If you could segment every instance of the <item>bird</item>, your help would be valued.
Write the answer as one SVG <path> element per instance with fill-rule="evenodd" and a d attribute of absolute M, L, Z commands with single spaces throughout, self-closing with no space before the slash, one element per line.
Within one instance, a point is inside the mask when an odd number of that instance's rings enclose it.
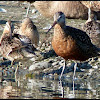
<path fill-rule="evenodd" d="M 97 56 L 99 56 L 100 49 L 98 48 L 94 45 L 92 43 L 89 36 L 83 31 L 77 28 L 72 27 L 70 26 L 66 26 L 66 20 L 65 20 L 66 18 L 64 13 L 60 11 L 61 12 L 56 12 L 54 15 L 54 22 L 50 29 L 45 33 L 48 33 L 54 26 L 54 32 L 52 42 L 52 46 L 54 50 L 57 55 L 63 57 L 65 60 L 65 62 L 61 73 L 60 78 L 61 79 L 63 73 L 66 65 L 66 60 L 74 60 L 75 61 L 74 70 L 73 77 L 73 81 L 75 78 L 75 73 L 77 65 L 78 60 L 79 62 L 83 62 L 89 59 L 90 58 Z"/>
<path fill-rule="evenodd" d="M 28 18 L 23 19 L 21 25 L 19 29 L 18 34 L 27 36 L 31 41 L 34 46 L 37 47 L 39 43 L 39 34 L 37 28 L 34 24 L 31 18 L 27 17 Z"/>
<path fill-rule="evenodd" d="M 91 10 L 96 11 L 100 11 L 100 1 L 79 1 L 88 8 L 91 8 Z"/>
<path fill-rule="evenodd" d="M 31 0 L 26 0 L 28 4 L 27 12 L 26 13 L 25 17 L 28 17 L 29 10 L 31 5 L 31 3 L 36 2 Z M 19 4 L 26 1 L 18 1 L 18 5 L 21 5 Z"/>
<path fill-rule="evenodd" d="M 85 23 L 82 28 L 83 28 L 83 29 L 89 36 L 93 44 L 97 46 L 99 49 L 100 47 L 100 22 L 97 21 L 97 12 L 96 12 L 92 10 L 91 9 L 91 5 L 88 9 L 88 19 Z M 90 3 L 91 3 L 91 2 L 90 1 Z"/>
<path fill-rule="evenodd" d="M 33 4 L 36 9 L 44 16 L 48 18 L 48 17 L 51 18 L 52 18 L 55 12 L 60 11 L 64 12 L 67 18 L 74 18 L 78 19 L 79 18 L 83 19 L 87 19 L 87 14 L 88 10 L 87 7 L 86 7 L 79 1 L 35 1 Z"/>
<path fill-rule="evenodd" d="M 3 34 L 1 35 L 0 42 L 0 52 L 3 57 L 11 61 L 11 67 L 12 67 L 14 62 L 19 62 L 23 63 L 27 62 L 27 61 L 35 56 L 36 56 L 35 51 L 37 51 L 37 49 L 32 45 L 31 40 L 27 37 L 19 34 L 13 33 L 14 27 L 10 20 L 8 21 L 7 21 L 3 31 Z M 18 66 L 20 66 L 19 63 L 15 71 L 15 75 L 16 77 L 16 73 L 18 69 Z"/>

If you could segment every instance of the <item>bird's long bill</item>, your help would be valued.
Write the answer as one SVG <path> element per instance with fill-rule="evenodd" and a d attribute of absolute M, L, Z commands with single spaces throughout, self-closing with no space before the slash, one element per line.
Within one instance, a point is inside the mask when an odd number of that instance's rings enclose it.
<path fill-rule="evenodd" d="M 46 33 L 47 34 L 57 23 L 57 21 L 55 21 L 51 27 Z"/>
<path fill-rule="evenodd" d="M 10 39 L 12 39 L 12 32 L 13 32 L 11 27 L 10 34 Z"/>
<path fill-rule="evenodd" d="M 10 39 L 12 39 L 12 32 L 10 32 Z"/>

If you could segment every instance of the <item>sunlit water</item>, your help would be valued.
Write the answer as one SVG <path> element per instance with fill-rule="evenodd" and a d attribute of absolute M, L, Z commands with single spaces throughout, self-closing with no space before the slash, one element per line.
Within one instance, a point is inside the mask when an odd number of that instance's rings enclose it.
<path fill-rule="evenodd" d="M 75 98 L 96 99 L 100 99 L 100 79 L 81 79 L 77 77 L 77 76 L 81 74 L 77 72 L 76 77 L 76 80 L 74 81 L 74 88 L 73 86 L 73 84 L 72 77 L 65 77 L 68 75 L 66 74 L 64 79 L 61 80 L 63 81 L 59 81 L 58 78 L 51 76 L 53 75 L 49 76 L 47 75 L 39 77 L 40 76 L 30 77 L 26 77 L 24 70 L 22 75 L 20 74 L 18 75 L 16 80 L 15 81 L 14 72 L 10 77 L 8 72 L 8 75 L 3 75 L 5 76 L 0 75 L 1 82 L 0 85 L 0 99 L 38 99 L 50 99 L 58 97 L 63 98 Z M 26 9 L 17 6 L 17 1 L 0 1 L 0 7 L 8 11 L 6 12 L 0 12 L 0 33 L 1 35 L 5 24 L 5 21 L 12 17 L 12 20 L 14 24 L 19 21 L 20 21 L 24 18 L 26 13 Z M 39 33 L 43 33 L 47 31 L 53 21 L 53 19 L 48 19 L 44 17 L 38 12 L 36 14 L 32 14 L 31 12 L 34 7 L 31 7 L 31 9 L 29 13 L 29 17 L 32 18 L 39 31 Z M 77 27 L 81 29 L 82 26 L 85 21 L 84 20 L 68 19 L 67 25 L 71 25 L 71 24 L 75 27 Z M 71 72 L 71 75 L 73 75 L 73 72 Z M 26 7 L 27 7 L 27 5 L 23 5 Z M 73 87 L 74 89 L 74 91 L 73 92 Z M 75 24 L 76 23 L 78 24 Z"/>

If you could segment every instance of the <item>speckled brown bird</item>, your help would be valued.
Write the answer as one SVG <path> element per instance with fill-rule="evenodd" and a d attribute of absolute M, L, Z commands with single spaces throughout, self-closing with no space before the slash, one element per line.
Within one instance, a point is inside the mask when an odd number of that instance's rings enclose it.
<path fill-rule="evenodd" d="M 98 21 L 97 20 L 97 14 L 94 10 L 93 12 L 89 7 L 88 9 L 88 19 L 85 23 L 83 27 L 83 29 L 89 36 L 90 37 L 93 44 L 100 48 L 100 22 Z"/>
<path fill-rule="evenodd" d="M 79 1 L 88 8 L 91 8 L 91 10 L 96 11 L 100 11 L 100 1 Z"/>
<path fill-rule="evenodd" d="M 79 29 L 73 27 L 67 26 L 66 25 L 65 20 L 65 16 L 63 12 L 58 12 L 54 14 L 54 23 L 50 29 L 49 29 L 47 33 L 54 27 L 54 33 L 52 41 L 52 46 L 57 55 L 62 57 L 66 60 L 70 59 L 71 60 L 80 61 L 84 61 L 92 57 L 98 56 L 100 55 L 99 53 L 100 49 L 96 47 L 96 46 L 92 44 L 90 39 L 88 35 L 86 34 L 87 33 Z M 77 63 L 75 63 L 74 70 L 73 79 L 74 79 Z M 61 79 L 65 66 L 64 65 L 60 78 Z"/>
<path fill-rule="evenodd" d="M 38 50 L 32 45 L 30 38 L 29 40 L 29 38 L 22 35 L 17 34 L 13 34 L 13 26 L 11 22 L 12 21 L 8 21 L 7 23 L 6 21 L 6 25 L 4 29 L 3 33 L 1 37 L 0 44 L 0 52 L 3 57 L 11 61 L 12 62 L 11 66 L 13 66 L 13 63 L 14 61 L 19 62 L 25 63 L 26 62 L 31 58 L 32 58 L 36 55 L 35 54 L 34 52 Z M 18 66 L 17 66 L 16 71 L 17 73 L 17 70 Z"/>
<path fill-rule="evenodd" d="M 21 26 L 19 30 L 18 34 L 27 36 L 32 42 L 32 44 L 35 44 L 33 45 L 37 47 L 39 42 L 39 34 L 37 28 L 34 24 L 32 20 L 30 18 L 26 18 L 22 21 Z"/>

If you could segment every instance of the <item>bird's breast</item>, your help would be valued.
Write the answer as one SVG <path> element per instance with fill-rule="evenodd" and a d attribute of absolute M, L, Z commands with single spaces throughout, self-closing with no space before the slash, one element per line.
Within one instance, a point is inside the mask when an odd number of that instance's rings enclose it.
<path fill-rule="evenodd" d="M 66 60 L 70 59 L 83 61 L 87 59 L 88 59 L 84 54 L 83 56 L 82 52 L 77 44 L 77 42 L 70 34 L 66 34 L 68 33 L 62 30 L 64 29 L 59 28 L 61 27 L 57 28 L 57 25 L 55 29 L 54 27 L 54 35 L 52 41 L 52 46 L 57 55 L 62 57 Z"/>
<path fill-rule="evenodd" d="M 60 33 L 59 34 L 57 33 L 59 35 L 54 35 L 52 42 L 52 46 L 57 55 L 59 55 L 60 56 L 67 59 L 68 58 L 68 60 L 71 56 L 72 54 L 72 56 L 76 53 L 77 49 L 77 46 L 75 40 L 70 36 L 69 35 L 67 36 L 63 34 L 59 31 Z M 56 32 L 56 31 L 55 30 L 55 32 Z M 57 30 L 57 32 L 58 32 L 58 31 Z M 55 33 L 54 32 L 54 34 L 55 34 Z M 66 57 L 67 57 L 67 58 L 66 58 Z"/>

